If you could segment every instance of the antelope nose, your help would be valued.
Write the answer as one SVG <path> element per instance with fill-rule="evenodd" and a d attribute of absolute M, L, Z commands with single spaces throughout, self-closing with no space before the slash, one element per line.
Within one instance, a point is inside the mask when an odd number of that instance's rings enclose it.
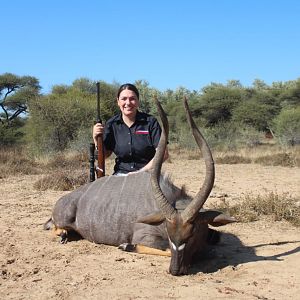
<path fill-rule="evenodd" d="M 188 268 L 186 267 L 182 267 L 180 268 L 169 268 L 169 271 L 171 275 L 176 276 L 187 275 L 188 273 Z"/>
<path fill-rule="evenodd" d="M 179 269 L 174 269 L 170 268 L 169 270 L 170 274 L 174 276 L 179 276 L 180 274 L 181 276 L 180 271 Z"/>

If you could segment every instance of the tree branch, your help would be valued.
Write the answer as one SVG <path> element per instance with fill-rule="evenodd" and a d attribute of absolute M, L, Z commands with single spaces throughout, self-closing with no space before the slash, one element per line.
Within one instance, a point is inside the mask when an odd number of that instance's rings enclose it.
<path fill-rule="evenodd" d="M 19 109 L 18 107 L 17 111 L 15 111 L 13 115 L 8 118 L 8 121 L 10 121 L 17 117 L 17 116 L 23 112 L 25 112 L 27 110 L 27 106 L 26 105 L 22 106 L 23 105 L 18 105 Z"/>
<path fill-rule="evenodd" d="M 9 121 L 9 117 L 8 113 L 3 104 L 4 103 L 0 103 L 0 105 L 5 114 L 6 118 L 7 123 Z"/>

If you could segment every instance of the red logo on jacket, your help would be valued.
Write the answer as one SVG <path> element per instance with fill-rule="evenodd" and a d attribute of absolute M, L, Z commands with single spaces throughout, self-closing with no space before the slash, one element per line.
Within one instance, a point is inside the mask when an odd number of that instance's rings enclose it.
<path fill-rule="evenodd" d="M 150 133 L 149 132 L 148 130 L 136 130 L 135 133 L 136 134 L 146 135 Z"/>

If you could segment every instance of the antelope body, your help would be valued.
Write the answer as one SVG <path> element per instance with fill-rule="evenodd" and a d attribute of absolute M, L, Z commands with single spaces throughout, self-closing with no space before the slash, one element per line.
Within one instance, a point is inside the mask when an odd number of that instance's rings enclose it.
<path fill-rule="evenodd" d="M 198 193 L 193 199 L 186 194 L 182 188 L 177 187 L 165 176 L 161 176 L 161 167 L 165 150 L 168 133 L 168 124 L 166 116 L 158 101 L 156 103 L 163 123 L 162 134 L 154 159 L 154 166 L 151 172 L 143 172 L 126 176 L 109 176 L 100 178 L 93 182 L 85 185 L 58 200 L 53 209 L 52 218 L 44 225 L 45 229 L 49 229 L 53 225 L 62 234 L 62 240 L 66 241 L 66 232 L 73 229 L 84 238 L 92 242 L 118 246 L 125 251 L 165 255 L 172 256 L 169 270 L 172 275 L 179 275 L 186 274 L 193 258 L 202 254 L 208 245 L 217 240 L 217 232 L 209 228 L 208 224 L 215 226 L 225 225 L 236 220 L 215 210 L 203 210 L 203 205 L 208 197 L 214 182 L 214 163 L 208 145 L 195 125 L 189 111 L 186 101 L 184 102 L 188 118 L 194 137 L 202 152 L 206 165 L 206 176 L 201 188 Z M 177 210 L 175 205 L 181 202 L 188 206 L 183 211 Z"/>
<path fill-rule="evenodd" d="M 92 242 L 118 246 L 122 243 L 131 243 L 138 244 L 144 241 L 143 245 L 155 247 L 157 240 L 167 240 L 166 232 L 163 225 L 157 226 L 153 226 L 137 223 L 135 222 L 146 215 L 159 211 L 159 208 L 153 196 L 150 178 L 151 174 L 147 172 L 142 172 L 128 176 L 107 176 L 85 185 L 59 199 L 55 205 L 52 216 L 52 220 L 56 227 L 68 230 L 74 230 L 79 233 L 82 237 Z M 180 194 L 181 190 L 172 185 L 165 176 L 162 180 L 165 192 L 170 195 L 169 199 L 174 203 L 176 199 L 176 194 Z M 153 236 L 155 232 L 157 236 Z"/>

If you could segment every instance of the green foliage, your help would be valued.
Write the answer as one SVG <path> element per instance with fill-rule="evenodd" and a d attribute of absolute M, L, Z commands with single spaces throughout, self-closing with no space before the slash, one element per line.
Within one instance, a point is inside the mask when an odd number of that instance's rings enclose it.
<path fill-rule="evenodd" d="M 251 99 L 240 104 L 234 111 L 234 115 L 231 121 L 238 123 L 253 127 L 254 128 L 261 131 L 266 131 L 271 125 L 274 114 L 274 110 L 272 106 L 260 102 L 254 99 Z"/>
<path fill-rule="evenodd" d="M 223 148 L 230 150 L 236 149 L 237 145 L 236 131 L 237 127 L 233 124 L 224 122 L 225 123 L 220 123 L 214 127 L 206 128 L 203 133 L 207 140 L 210 146 L 214 149 L 225 149 Z"/>
<path fill-rule="evenodd" d="M 281 143 L 294 146 L 292 145 L 299 144 L 300 142 L 300 106 L 299 106 L 295 108 L 288 108 L 281 111 L 281 112 L 274 120 L 275 136 L 279 139 Z"/>
<path fill-rule="evenodd" d="M 10 124 L 13 119 L 17 117 L 20 113 L 26 112 L 28 102 L 37 95 L 40 88 L 38 81 L 36 78 L 29 76 L 19 76 L 9 73 L 5 73 L 0 76 L 0 106 L 4 113 L 2 115 L 0 119 L 2 123 Z"/>
<path fill-rule="evenodd" d="M 86 78 L 80 78 L 75 80 L 74 80 L 71 86 L 63 85 L 56 85 L 52 87 L 52 93 L 49 95 L 54 95 L 72 97 L 77 97 L 79 100 L 86 101 L 82 98 L 90 97 L 91 101 L 91 107 L 94 111 L 94 120 L 96 120 L 97 108 L 97 94 L 96 81 L 92 81 Z M 111 85 L 101 81 L 100 84 L 100 106 L 101 120 L 105 121 L 118 112 L 118 109 L 116 100 L 117 90 L 119 85 L 115 84 Z"/>
<path fill-rule="evenodd" d="M 0 145 L 12 145 L 18 142 L 22 136 L 21 127 L 25 124 L 21 116 L 21 115 L 27 112 L 28 104 L 29 101 L 38 95 L 40 87 L 37 79 L 33 77 L 29 76 L 19 76 L 9 73 L 5 73 L 0 76 Z"/>
<path fill-rule="evenodd" d="M 205 128 L 203 133 L 209 144 L 213 149 L 229 151 L 227 150 L 235 150 L 239 147 L 253 147 L 259 144 L 262 136 L 262 133 L 258 131 L 251 127 L 230 122 L 225 122 L 227 123 L 222 123 L 210 128 Z"/>
<path fill-rule="evenodd" d="M 89 145 L 92 141 L 91 132 L 91 127 L 82 127 L 77 130 L 73 139 L 69 141 L 68 147 L 67 147 L 70 151 L 82 153 L 83 152 L 88 152 L 89 146 Z"/>
<path fill-rule="evenodd" d="M 182 99 L 187 96 L 192 115 L 213 148 L 234 149 L 240 146 L 254 146 L 259 144 L 265 131 L 271 129 L 283 144 L 297 144 L 299 140 L 299 125 L 298 110 L 300 102 L 300 79 L 293 81 L 273 83 L 270 87 L 261 79 L 255 79 L 251 87 L 243 87 L 239 80 L 228 80 L 227 84 L 212 83 L 199 91 L 191 91 L 181 86 L 173 90 L 169 89 L 162 92 L 150 86 L 146 80 L 138 80 L 134 82 L 140 93 L 140 109 L 157 117 L 156 108 L 152 99 L 155 94 L 163 105 L 167 113 L 170 126 L 170 132 L 169 141 L 177 143 L 183 147 L 192 149 L 196 147 L 187 124 Z M 25 138 L 34 152 L 54 152 L 67 148 L 80 151 L 87 147 L 91 138 L 91 129 L 97 117 L 96 82 L 84 77 L 74 80 L 71 85 L 54 85 L 50 93 L 44 96 L 39 95 L 39 87 L 37 78 L 26 76 L 22 77 L 9 73 L 0 75 L 0 145 L 12 145 L 25 134 Z M 119 112 L 116 96 L 120 83 L 111 84 L 101 81 L 100 86 L 101 118 L 103 122 Z M 21 117 L 23 112 L 30 112 L 27 119 Z M 26 123 L 25 129 L 21 127 Z"/>
<path fill-rule="evenodd" d="M 198 110 L 201 117 L 205 122 L 205 126 L 212 127 L 217 125 L 217 124 L 230 121 L 232 117 L 233 111 L 237 105 L 241 102 L 243 96 L 241 88 L 235 87 L 227 87 L 220 85 L 213 84 L 203 89 L 203 94 L 199 102 L 199 106 Z"/>
<path fill-rule="evenodd" d="M 291 83 L 286 87 L 284 88 L 282 94 L 281 92 L 280 97 L 281 103 L 283 108 L 292 107 L 296 107 L 300 105 L 300 77 L 299 79 L 293 82 L 289 82 Z"/>
<path fill-rule="evenodd" d="M 75 138 L 77 130 L 84 126 L 92 128 L 95 112 L 91 104 L 95 100 L 90 96 L 83 93 L 79 94 L 71 91 L 62 95 L 53 94 L 41 97 L 38 99 L 33 99 L 30 104 L 30 117 L 27 126 L 27 136 L 32 150 L 36 152 L 51 152 L 65 149 L 69 142 Z"/>
<path fill-rule="evenodd" d="M 116 84 L 112 85 L 101 81 L 100 84 L 100 99 L 101 117 L 102 121 L 106 121 L 110 118 L 117 113 L 119 113 L 119 109 L 117 105 L 117 91 L 120 85 Z M 96 101 L 96 91 L 94 95 L 93 93 L 93 100 L 91 105 L 93 109 L 95 117 L 96 115 L 96 110 L 97 106 Z"/>
<path fill-rule="evenodd" d="M 20 132 L 16 128 L 9 126 L 5 125 L 7 124 L 1 124 L 0 122 L 0 146 L 11 146 L 15 144 L 20 136 Z"/>
<path fill-rule="evenodd" d="M 97 106 L 96 83 L 83 78 L 74 81 L 72 87 L 60 86 L 54 86 L 50 95 L 44 96 L 34 99 L 30 102 L 30 117 L 26 129 L 27 139 L 33 152 L 53 152 L 65 149 L 68 147 L 75 149 L 82 149 L 82 145 L 83 141 L 92 141 L 92 127 L 96 120 L 97 116 Z M 100 85 L 100 98 L 101 118 L 103 122 L 119 111 L 116 104 L 116 93 L 117 87 L 101 82 Z M 86 136 L 83 140 L 83 131 Z M 86 143 L 87 148 L 89 143 Z"/>

